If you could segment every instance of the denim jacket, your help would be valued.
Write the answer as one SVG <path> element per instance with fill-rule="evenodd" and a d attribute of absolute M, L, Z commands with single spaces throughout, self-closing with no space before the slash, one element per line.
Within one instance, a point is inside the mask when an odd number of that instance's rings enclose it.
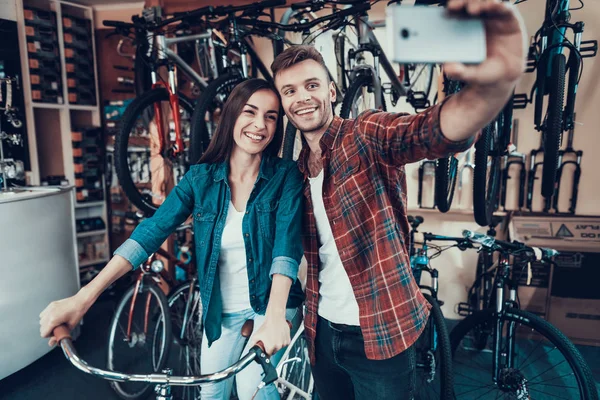
<path fill-rule="evenodd" d="M 209 344 L 220 337 L 222 305 L 220 293 L 218 266 L 222 235 L 231 198 L 231 192 L 228 181 L 229 161 L 220 163 L 193 165 L 153 216 L 142 221 L 134 231 L 129 239 L 114 252 L 128 260 L 135 269 L 157 250 L 170 234 L 193 213 L 195 251 L 206 335 Z M 303 254 L 301 239 L 302 207 L 302 178 L 295 162 L 264 155 L 262 159 L 258 176 L 246 206 L 242 227 L 246 251 L 250 302 L 254 312 L 265 314 L 270 292 L 272 274 L 280 274 L 290 277 L 294 283 L 290 292 L 287 308 L 296 307 L 302 302 L 304 296 L 299 283 L 296 279 L 300 260 Z"/>

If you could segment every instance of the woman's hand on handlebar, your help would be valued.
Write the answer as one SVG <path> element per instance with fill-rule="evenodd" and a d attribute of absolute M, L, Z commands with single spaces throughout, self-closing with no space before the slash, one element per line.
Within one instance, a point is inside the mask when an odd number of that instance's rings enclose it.
<path fill-rule="evenodd" d="M 58 343 L 53 335 L 53 329 L 64 323 L 72 331 L 81 320 L 89 308 L 87 302 L 80 293 L 64 299 L 55 301 L 49 304 L 39 315 L 40 321 L 40 335 L 45 338 L 50 337 L 49 346 L 53 346 Z"/>
<path fill-rule="evenodd" d="M 270 357 L 282 348 L 288 346 L 291 340 L 290 333 L 290 324 L 285 318 L 285 312 L 279 316 L 276 316 L 267 314 L 264 322 L 258 330 L 251 336 L 250 340 L 252 347 L 259 341 L 263 343 L 264 351 Z"/>

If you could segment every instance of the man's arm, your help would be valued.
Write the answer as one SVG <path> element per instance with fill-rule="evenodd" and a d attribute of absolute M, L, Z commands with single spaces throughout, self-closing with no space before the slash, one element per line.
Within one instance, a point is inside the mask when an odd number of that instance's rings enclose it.
<path fill-rule="evenodd" d="M 527 44 L 524 24 L 515 7 L 499 0 L 449 0 L 447 7 L 450 12 L 465 12 L 470 15 L 482 18 L 485 23 L 487 52 L 486 60 L 478 65 L 467 65 L 459 63 L 451 63 L 444 65 L 444 72 L 452 78 L 467 83 L 466 87 L 457 94 L 448 99 L 440 113 L 440 125 L 445 137 L 452 141 L 462 141 L 474 135 L 495 118 L 512 95 L 515 86 L 525 69 L 527 52 Z"/>

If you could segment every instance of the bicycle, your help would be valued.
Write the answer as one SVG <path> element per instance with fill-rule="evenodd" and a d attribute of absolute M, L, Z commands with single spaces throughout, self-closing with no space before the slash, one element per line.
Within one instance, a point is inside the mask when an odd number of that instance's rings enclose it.
<path fill-rule="evenodd" d="M 230 33 L 228 48 L 239 52 L 241 56 L 241 66 L 231 68 L 223 75 L 211 82 L 197 102 L 192 119 L 191 142 L 191 151 L 192 159 L 198 158 L 207 147 L 218 122 L 222 108 L 228 95 L 235 86 L 249 77 L 247 55 L 265 79 L 272 82 L 272 75 L 256 54 L 250 42 L 250 36 L 255 35 L 276 40 L 282 39 L 273 31 L 277 29 L 281 31 L 305 31 L 328 21 L 321 29 L 327 29 L 338 21 L 343 20 L 357 10 L 365 10 L 369 8 L 369 4 L 360 4 L 347 10 L 343 10 L 331 15 L 327 15 L 305 23 L 285 25 L 258 19 L 259 16 L 263 15 L 262 10 L 267 7 L 286 4 L 275 0 L 268 2 L 256 3 L 250 6 L 230 7 L 223 9 L 227 16 L 221 23 Z M 293 127 L 294 133 L 286 131 L 283 142 L 284 158 L 291 158 L 295 136 L 295 126 L 287 124 Z M 240 11 L 244 11 L 241 16 L 234 15 Z"/>
<path fill-rule="evenodd" d="M 378 109 L 386 111 L 385 94 L 389 94 L 392 105 L 396 105 L 400 97 L 406 97 L 408 102 L 418 111 L 430 107 L 429 94 L 433 80 L 434 69 L 432 64 L 417 64 L 403 65 L 399 74 L 396 73 L 392 64 L 388 59 L 374 34 L 375 25 L 368 20 L 366 10 L 355 14 L 355 29 L 358 34 L 358 48 L 348 50 L 347 59 L 349 67 L 346 73 L 350 75 L 350 83 L 343 100 L 340 114 L 341 118 L 355 118 L 363 111 L 367 109 Z M 390 82 L 382 84 L 380 76 L 380 66 Z M 372 59 L 372 65 L 366 62 L 365 54 L 369 54 Z"/>
<path fill-rule="evenodd" d="M 598 40 L 582 41 L 584 22 L 569 23 L 571 15 L 569 11 L 583 8 L 583 2 L 579 8 L 570 9 L 570 0 L 546 0 L 544 23 L 534 36 L 530 48 L 527 72 L 537 71 L 536 79 L 529 96 L 524 93 L 513 96 L 518 107 L 523 108 L 535 99 L 534 118 L 535 129 L 542 133 L 544 153 L 542 172 L 542 196 L 549 198 L 554 194 L 559 153 L 563 132 L 574 128 L 574 113 L 576 93 L 583 66 L 583 58 L 595 57 L 598 49 Z M 567 28 L 574 32 L 574 40 L 570 41 L 565 35 Z M 569 57 L 564 56 L 565 49 L 569 49 Z"/>
<path fill-rule="evenodd" d="M 266 354 L 262 342 L 258 342 L 237 362 L 225 369 L 212 374 L 198 375 L 173 376 L 171 369 L 164 369 L 162 373 L 140 374 L 132 374 L 115 371 L 103 370 L 89 365 L 79 357 L 72 341 L 69 330 L 66 326 L 62 325 L 52 331 L 62 349 L 65 356 L 75 367 L 84 372 L 110 381 L 114 383 L 136 382 L 146 385 L 155 384 L 154 391 L 156 395 L 156 400 L 175 400 L 171 391 L 171 386 L 193 387 L 205 383 L 215 383 L 234 376 L 253 362 L 257 362 L 263 367 L 264 377 L 255 394 L 264 386 L 273 382 L 277 379 L 277 373 Z M 253 329 L 253 320 L 248 320 L 242 328 L 242 335 L 248 339 Z"/>
<path fill-rule="evenodd" d="M 160 248 L 147 261 L 134 272 L 134 284 L 127 289 L 119 300 L 109 326 L 107 369 L 112 370 L 124 370 L 132 368 L 140 371 L 153 372 L 159 371 L 168 360 L 171 365 L 176 365 L 176 371 L 182 370 L 186 373 L 198 373 L 200 364 L 199 357 L 202 334 L 202 311 L 199 286 L 193 268 L 188 267 L 188 255 L 179 258 Z M 140 399 L 148 394 L 151 388 L 147 385 L 131 384 L 124 382 L 111 382 L 111 387 L 122 399 Z M 157 255 L 166 259 L 175 267 L 182 267 L 189 273 L 189 280 L 179 284 L 173 279 L 173 275 L 164 269 L 164 262 Z M 159 283 L 164 281 L 170 288 L 168 299 Z M 185 231 L 190 229 L 191 225 L 183 225 L 176 230 L 185 236 Z M 194 399 L 193 394 L 186 391 L 178 397 L 186 399 Z M 127 213 L 128 218 L 137 218 Z"/>
<path fill-rule="evenodd" d="M 121 128 L 115 138 L 115 169 L 120 183 L 129 200 L 146 215 L 152 215 L 164 200 L 169 191 L 184 175 L 190 162 L 188 153 L 189 145 L 190 118 L 193 108 L 190 100 L 178 93 L 175 69 L 176 64 L 198 84 L 206 86 L 204 80 L 176 54 L 170 49 L 169 45 L 188 40 L 211 40 L 211 31 L 185 38 L 166 38 L 167 26 L 186 20 L 197 18 L 210 12 L 213 7 L 206 7 L 178 17 L 161 20 L 152 16 L 145 18 L 134 16 L 131 23 L 103 20 L 104 26 L 115 27 L 115 32 L 127 37 L 134 31 L 136 42 L 140 48 L 136 50 L 138 60 L 144 58 L 151 66 L 151 88 L 135 99 L 127 108 L 123 116 Z M 167 68 L 168 82 L 159 79 L 158 70 L 161 66 Z M 156 60 L 148 61 L 154 50 L 148 43 L 156 43 Z"/>
<path fill-rule="evenodd" d="M 423 218 L 419 216 L 413 217 L 408 215 L 408 222 L 412 225 L 410 254 L 413 275 L 421 290 L 423 295 L 431 305 L 431 314 L 424 330 L 416 343 L 417 398 L 442 400 L 453 399 L 453 376 L 450 340 L 445 320 L 441 308 L 443 301 L 438 298 L 438 270 L 431 267 L 430 260 L 436 257 L 444 251 L 456 247 L 462 251 L 473 247 L 469 241 L 461 237 L 450 237 L 418 232 L 417 228 L 423 222 Z M 456 242 L 455 244 L 442 248 L 427 243 L 432 241 Z M 421 283 L 422 272 L 428 273 L 431 278 L 431 286 Z M 435 255 L 431 256 L 427 253 L 431 248 L 436 249 Z"/>
<path fill-rule="evenodd" d="M 598 393 L 589 367 L 573 344 L 557 329 L 549 323 L 533 314 L 519 309 L 517 290 L 519 278 L 526 268 L 530 278 L 529 262 L 536 261 L 549 261 L 559 253 L 551 249 L 529 247 L 522 243 L 501 241 L 489 236 L 466 230 L 462 236 L 500 255 L 494 281 L 495 303 L 488 309 L 477 311 L 460 322 L 450 333 L 455 374 L 455 394 L 457 399 L 492 398 L 528 399 L 533 398 L 560 398 L 592 400 L 598 399 Z M 487 333 L 486 344 L 478 343 L 480 332 Z M 519 260 L 510 265 L 511 257 Z M 506 288 L 509 294 L 505 299 Z"/>

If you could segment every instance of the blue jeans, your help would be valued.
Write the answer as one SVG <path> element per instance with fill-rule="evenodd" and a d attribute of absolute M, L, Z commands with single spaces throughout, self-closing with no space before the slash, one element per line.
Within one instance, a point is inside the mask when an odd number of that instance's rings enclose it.
<path fill-rule="evenodd" d="M 245 338 L 241 336 L 241 328 L 247 319 L 254 319 L 254 332 L 258 329 L 265 320 L 265 316 L 257 314 L 251 308 L 239 312 L 222 314 L 222 336 L 209 347 L 206 339 L 202 341 L 201 360 L 201 374 L 210 374 L 224 369 L 239 360 L 249 349 L 249 342 L 247 343 Z M 252 363 L 235 376 L 236 388 L 239 400 L 250 400 L 254 394 L 262 378 L 263 372 L 262 367 L 257 363 Z M 201 400 L 230 400 L 234 379 L 233 377 L 226 380 L 212 384 L 205 384 L 201 386 Z M 261 389 L 255 398 L 257 400 L 279 400 L 279 395 L 274 384 L 270 384 Z M 286 313 L 286 320 L 293 321 L 298 309 L 288 309 Z M 284 348 L 270 358 L 275 366 L 283 354 Z"/>
<path fill-rule="evenodd" d="M 316 363 L 313 367 L 313 375 L 317 392 L 320 400 L 338 400 L 410 400 L 414 399 L 416 358 L 414 346 L 387 360 L 373 360 L 367 359 L 364 349 L 364 341 L 360 327 L 333 323 L 319 316 L 317 325 L 316 350 Z"/>

